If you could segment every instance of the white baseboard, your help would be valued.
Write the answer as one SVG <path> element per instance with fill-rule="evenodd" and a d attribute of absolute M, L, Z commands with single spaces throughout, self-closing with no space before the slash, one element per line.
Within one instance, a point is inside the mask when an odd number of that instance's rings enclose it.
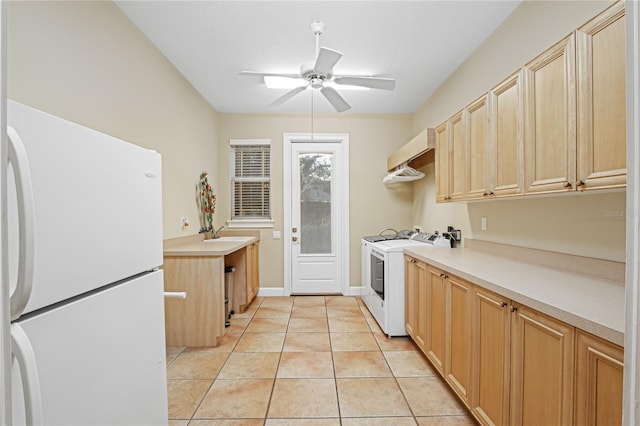
<path fill-rule="evenodd" d="M 259 288 L 257 296 L 262 297 L 270 297 L 285 296 L 284 288 L 275 288 L 268 287 L 264 288 Z M 348 287 L 345 296 L 359 296 L 363 295 L 367 293 L 367 287 Z"/>
<path fill-rule="evenodd" d="M 259 288 L 257 296 L 262 297 L 271 297 L 284 296 L 284 288 L 273 288 L 268 287 L 264 288 Z"/>
<path fill-rule="evenodd" d="M 361 296 L 367 294 L 368 287 L 358 286 L 356 287 L 348 287 L 345 296 Z"/>

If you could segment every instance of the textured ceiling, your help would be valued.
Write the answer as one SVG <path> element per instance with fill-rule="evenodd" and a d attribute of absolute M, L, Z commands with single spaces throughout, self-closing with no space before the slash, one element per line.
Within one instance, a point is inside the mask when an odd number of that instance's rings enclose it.
<path fill-rule="evenodd" d="M 298 73 L 301 64 L 315 60 L 315 39 L 310 28 L 312 21 L 321 20 L 326 26 L 320 44 L 344 54 L 333 70 L 335 74 L 380 76 L 396 79 L 396 90 L 338 91 L 352 107 L 347 113 L 413 113 L 438 87 L 508 16 L 519 5 L 520 1 L 497 1 L 116 1 L 119 7 L 217 111 L 227 113 L 301 113 L 310 111 L 312 100 L 314 112 L 327 113 L 335 112 L 319 92 L 310 88 L 278 107 L 267 107 L 270 103 L 285 93 L 287 89 L 266 89 L 260 76 L 245 76 L 237 74 L 244 70 L 285 73 Z"/>

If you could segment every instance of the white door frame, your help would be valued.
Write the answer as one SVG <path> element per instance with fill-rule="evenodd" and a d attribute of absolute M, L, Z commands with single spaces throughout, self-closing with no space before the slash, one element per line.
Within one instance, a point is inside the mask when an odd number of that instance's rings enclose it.
<path fill-rule="evenodd" d="M 291 211 L 291 186 L 288 179 L 291 174 L 291 164 L 292 144 L 297 142 L 302 143 L 336 143 L 341 147 L 342 167 L 340 172 L 343 179 L 336 195 L 342 199 L 342 211 L 337 212 L 341 217 L 343 231 L 339 242 L 342 253 L 342 266 L 340 274 L 342 294 L 347 295 L 349 284 L 349 273 L 350 269 L 349 254 L 349 135 L 345 133 L 283 133 L 283 178 L 284 210 L 284 296 L 290 296 L 292 290 L 291 279 L 292 257 L 292 249 L 291 240 L 292 236 Z"/>

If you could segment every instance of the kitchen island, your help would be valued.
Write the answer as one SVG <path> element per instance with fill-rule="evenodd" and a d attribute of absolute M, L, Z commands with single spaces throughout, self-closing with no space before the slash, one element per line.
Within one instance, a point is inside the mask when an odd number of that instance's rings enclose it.
<path fill-rule="evenodd" d="M 165 329 L 167 346 L 217 346 L 217 338 L 224 335 L 225 323 L 225 263 L 235 266 L 233 292 L 239 296 L 235 303 L 236 309 L 240 309 L 239 302 L 243 302 L 242 306 L 243 310 L 251 301 L 257 291 L 257 248 L 259 240 L 259 233 L 241 235 L 226 233 L 220 239 L 204 240 L 202 234 L 165 240 L 163 245 L 165 292 L 186 293 L 186 298 L 165 298 Z M 254 292 L 246 290 L 250 285 Z"/>

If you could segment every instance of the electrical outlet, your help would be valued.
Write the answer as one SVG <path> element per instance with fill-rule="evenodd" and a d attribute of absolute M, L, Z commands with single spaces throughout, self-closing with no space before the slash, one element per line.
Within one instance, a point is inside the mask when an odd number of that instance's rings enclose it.
<path fill-rule="evenodd" d="M 189 227 L 189 218 L 187 217 L 181 217 L 180 222 L 181 230 L 184 231 Z"/>
<path fill-rule="evenodd" d="M 487 229 L 487 219 L 486 217 L 482 217 L 481 220 L 481 229 L 482 231 L 486 231 Z"/>

